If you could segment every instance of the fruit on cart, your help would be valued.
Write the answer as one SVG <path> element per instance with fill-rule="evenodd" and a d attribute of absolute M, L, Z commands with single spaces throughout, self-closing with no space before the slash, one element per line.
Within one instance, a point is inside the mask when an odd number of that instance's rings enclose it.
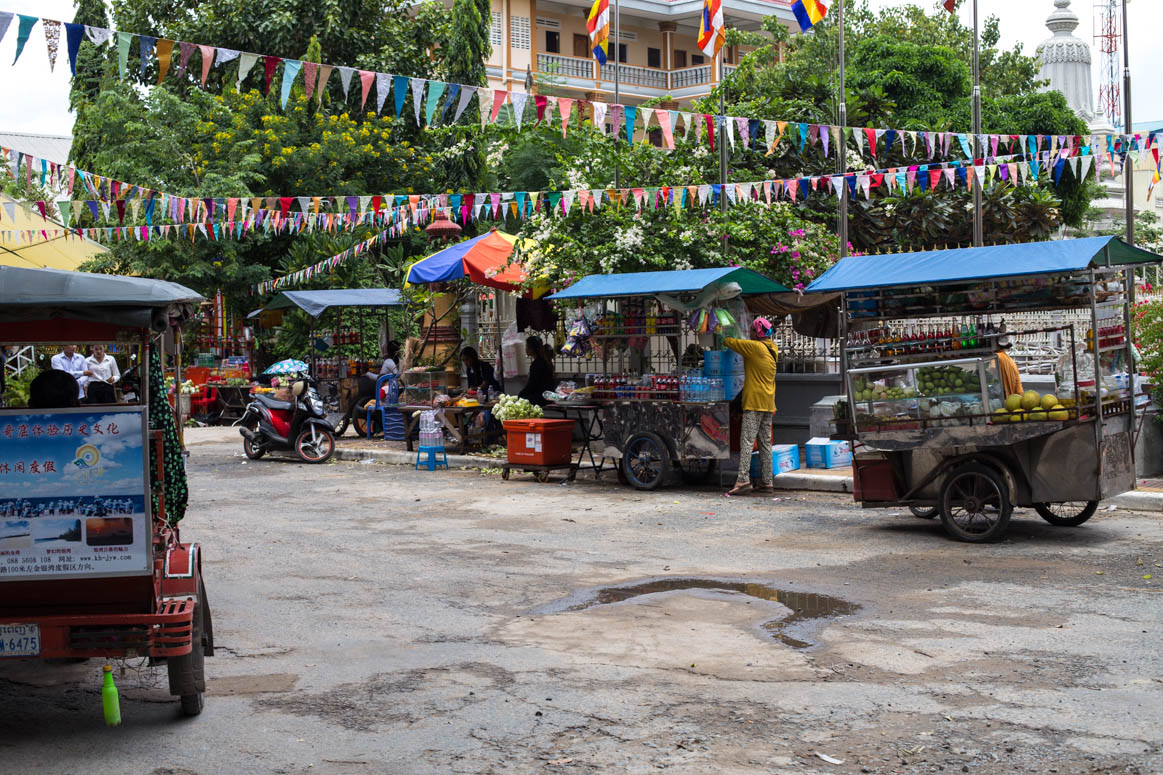
<path fill-rule="evenodd" d="M 917 386 L 919 394 L 932 396 L 947 395 L 957 393 L 980 393 L 980 380 L 977 374 L 963 370 L 955 366 L 927 366 L 917 370 Z"/>
<path fill-rule="evenodd" d="M 1014 393 L 1007 396 L 1005 403 L 1005 408 L 1011 412 L 1021 409 L 1022 405 L 1023 395 Z"/>
<path fill-rule="evenodd" d="M 1037 391 L 1031 390 L 1027 390 L 1024 394 L 1021 400 L 1021 408 L 1027 411 L 1033 410 L 1041 406 L 1041 396 Z"/>
<path fill-rule="evenodd" d="M 1003 407 L 993 411 L 993 423 L 998 424 L 1010 422 L 1009 411 Z"/>
<path fill-rule="evenodd" d="M 1051 393 L 1042 395 L 1040 403 L 1041 409 L 1045 411 L 1049 411 L 1053 409 L 1056 404 L 1058 404 L 1058 400 L 1057 396 Z"/>
<path fill-rule="evenodd" d="M 1067 409 L 1059 403 L 1053 406 L 1048 414 L 1049 420 L 1061 421 L 1065 421 L 1069 419 L 1069 413 Z"/>
<path fill-rule="evenodd" d="M 504 394 L 498 397 L 498 403 L 491 412 L 498 421 L 517 420 L 543 417 L 543 412 L 541 407 L 532 404 L 526 399 Z"/>
<path fill-rule="evenodd" d="M 1047 413 L 1039 410 L 1031 412 L 1028 416 L 1028 420 L 1033 421 L 1047 421 Z"/>

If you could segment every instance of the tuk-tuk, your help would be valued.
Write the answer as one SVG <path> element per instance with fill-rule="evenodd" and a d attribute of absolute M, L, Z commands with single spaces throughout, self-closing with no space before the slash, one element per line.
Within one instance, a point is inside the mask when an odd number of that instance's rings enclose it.
<path fill-rule="evenodd" d="M 0 409 L 0 659 L 145 658 L 150 665 L 168 665 L 170 693 L 179 697 L 183 714 L 196 716 L 203 707 L 205 657 L 213 654 L 213 623 L 203 580 L 200 545 L 182 542 L 178 531 L 186 500 L 184 463 L 162 375 L 164 336 L 194 314 L 201 297 L 189 289 L 170 282 L 86 273 L 0 266 L 0 339 L 4 344 L 59 345 L 112 344 L 127 373 L 135 371 L 134 391 L 95 390 L 79 379 L 77 399 L 66 392 L 31 394 L 27 406 Z"/>

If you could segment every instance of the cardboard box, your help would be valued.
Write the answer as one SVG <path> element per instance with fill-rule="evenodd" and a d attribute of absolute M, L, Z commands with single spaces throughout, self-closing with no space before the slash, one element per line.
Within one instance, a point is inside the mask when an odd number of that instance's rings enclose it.
<path fill-rule="evenodd" d="M 852 451 L 849 443 L 844 441 L 835 441 L 820 437 L 810 439 L 805 445 L 805 453 L 807 468 L 833 468 L 846 467 L 852 465 Z"/>
<path fill-rule="evenodd" d="M 773 474 L 775 475 L 799 469 L 801 464 L 798 444 L 784 444 L 782 445 L 773 445 L 772 451 L 773 463 Z M 760 456 L 758 452 L 752 454 L 750 469 L 750 478 L 755 479 L 761 478 Z"/>
<path fill-rule="evenodd" d="M 713 350 L 704 352 L 704 377 L 724 377 L 728 375 L 742 375 L 744 370 L 744 364 L 742 356 L 731 350 Z"/>

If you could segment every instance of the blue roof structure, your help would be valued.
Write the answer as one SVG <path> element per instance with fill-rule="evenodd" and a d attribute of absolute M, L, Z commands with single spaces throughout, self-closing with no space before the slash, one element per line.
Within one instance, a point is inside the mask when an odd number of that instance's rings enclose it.
<path fill-rule="evenodd" d="M 587 276 L 565 289 L 546 297 L 550 299 L 612 298 L 616 297 L 691 292 L 698 293 L 713 284 L 737 283 L 745 294 L 779 293 L 790 291 L 786 287 L 750 269 L 739 267 L 645 272 Z"/>
<path fill-rule="evenodd" d="M 1105 236 L 1079 239 L 883 255 L 854 256 L 843 259 L 809 285 L 805 292 L 831 292 L 893 286 L 917 286 L 988 278 L 1073 272 L 1089 268 L 1110 265 L 1144 264 L 1163 261 L 1162 257 L 1148 251 L 1129 246 L 1116 237 Z"/>
<path fill-rule="evenodd" d="M 371 289 L 343 289 L 304 291 L 285 291 L 277 295 L 264 309 L 271 310 L 298 307 L 317 319 L 326 310 L 335 307 L 402 307 L 406 303 L 400 290 L 381 288 Z"/>

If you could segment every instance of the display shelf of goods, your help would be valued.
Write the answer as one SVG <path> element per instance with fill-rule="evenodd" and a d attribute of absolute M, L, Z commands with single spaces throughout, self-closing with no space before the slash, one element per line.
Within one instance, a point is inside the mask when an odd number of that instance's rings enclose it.
<path fill-rule="evenodd" d="M 997 407 L 991 400 L 991 421 L 995 424 L 1023 422 L 1043 422 L 1047 421 L 1062 422 L 1076 418 L 1077 410 L 1064 405 L 1063 400 L 1054 393 L 1041 394 L 1033 390 L 1028 390 L 1021 394 L 1016 393 L 1008 395 L 1004 402 L 997 402 Z"/>
<path fill-rule="evenodd" d="M 975 368 L 971 370 L 957 366 L 929 366 L 919 367 L 916 371 L 916 382 L 917 392 L 923 396 L 942 396 L 971 394 L 980 398 L 981 388 L 980 378 Z"/>

